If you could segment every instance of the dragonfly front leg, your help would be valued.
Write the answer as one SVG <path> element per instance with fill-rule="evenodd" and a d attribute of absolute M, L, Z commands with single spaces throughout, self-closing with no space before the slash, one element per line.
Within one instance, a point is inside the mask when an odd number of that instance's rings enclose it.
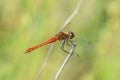
<path fill-rule="evenodd" d="M 69 41 L 66 41 L 66 46 L 67 46 L 71 47 L 75 41 L 71 40 L 67 40 Z"/>

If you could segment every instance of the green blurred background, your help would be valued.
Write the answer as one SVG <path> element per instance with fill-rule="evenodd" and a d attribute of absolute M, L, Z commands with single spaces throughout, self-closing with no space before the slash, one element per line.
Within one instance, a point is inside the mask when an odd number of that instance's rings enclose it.
<path fill-rule="evenodd" d="M 34 45 L 38 44 L 48 39 L 56 34 L 59 29 L 65 21 L 75 8 L 79 0 L 0 0 L 0 80 L 34 80 L 44 60 L 50 45 L 47 45 L 38 49 L 34 51 L 29 54 L 24 55 L 25 50 L 30 47 Z M 61 75 L 59 80 L 120 80 L 120 0 L 84 0 L 83 4 L 78 13 L 71 23 L 64 31 L 72 31 L 75 33 L 76 37 L 92 42 L 92 48 L 88 49 L 84 46 L 82 42 L 78 47 L 82 47 L 84 50 L 80 54 L 81 58 L 77 57 L 78 56 L 73 56 L 65 68 Z M 59 49 L 60 43 L 56 42 L 55 46 L 49 58 L 49 60 L 39 80 L 53 80 L 54 77 L 65 58 L 66 54 Z"/>

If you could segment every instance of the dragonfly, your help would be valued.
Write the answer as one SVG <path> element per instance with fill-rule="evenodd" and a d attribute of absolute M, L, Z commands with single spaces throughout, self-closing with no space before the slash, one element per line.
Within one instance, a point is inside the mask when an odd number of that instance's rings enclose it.
<path fill-rule="evenodd" d="M 66 32 L 60 31 L 60 32 L 53 37 L 52 37 L 46 41 L 42 43 L 27 49 L 25 52 L 25 54 L 30 52 L 36 49 L 51 43 L 58 41 L 63 41 L 61 47 L 61 48 L 65 53 L 69 53 L 69 51 L 65 50 L 64 47 L 67 46 L 71 47 L 72 46 L 74 41 L 72 40 L 75 36 L 75 35 L 72 31 Z"/>

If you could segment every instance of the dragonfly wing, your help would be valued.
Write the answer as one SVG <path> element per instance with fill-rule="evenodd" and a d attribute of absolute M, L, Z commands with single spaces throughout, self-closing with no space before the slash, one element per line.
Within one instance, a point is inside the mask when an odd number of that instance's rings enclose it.
<path fill-rule="evenodd" d="M 86 59 L 90 58 L 93 54 L 94 49 L 93 48 L 93 43 L 89 41 L 81 39 L 77 39 L 77 41 L 76 39 L 77 45 L 75 49 L 75 53 L 81 57 L 82 59 Z"/>

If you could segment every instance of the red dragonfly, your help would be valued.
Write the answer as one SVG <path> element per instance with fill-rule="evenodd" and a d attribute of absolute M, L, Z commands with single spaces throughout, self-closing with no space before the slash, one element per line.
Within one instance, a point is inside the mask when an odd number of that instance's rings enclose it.
<path fill-rule="evenodd" d="M 58 41 L 63 41 L 62 46 L 61 44 L 61 48 L 64 52 L 68 53 L 69 52 L 65 50 L 64 47 L 65 45 L 71 47 L 71 45 L 72 45 L 74 41 L 70 40 L 73 39 L 74 35 L 74 33 L 70 31 L 66 33 L 61 31 L 62 32 L 60 32 L 53 37 L 48 40 L 45 42 L 32 47 L 26 50 L 25 53 L 28 53 L 38 48 L 51 43 Z"/>

